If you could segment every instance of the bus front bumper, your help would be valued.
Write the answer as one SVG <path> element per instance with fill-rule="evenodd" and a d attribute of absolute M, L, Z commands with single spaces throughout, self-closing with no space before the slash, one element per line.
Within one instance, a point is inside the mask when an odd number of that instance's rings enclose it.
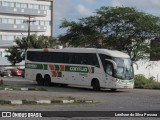
<path fill-rule="evenodd" d="M 120 88 L 124 88 L 128 89 L 126 88 L 130 89 L 134 88 L 134 80 L 116 80 L 118 81 L 114 83 L 116 84 L 113 85 L 113 88 L 119 89 Z"/>

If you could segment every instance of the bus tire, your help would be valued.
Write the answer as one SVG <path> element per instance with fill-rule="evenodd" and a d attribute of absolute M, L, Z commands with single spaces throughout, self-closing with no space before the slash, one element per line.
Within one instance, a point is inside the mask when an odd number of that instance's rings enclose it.
<path fill-rule="evenodd" d="M 60 84 L 61 87 L 67 87 L 69 85 L 67 84 Z"/>
<path fill-rule="evenodd" d="M 36 79 L 38 85 L 43 85 L 44 84 L 42 75 L 41 74 L 37 74 Z"/>
<path fill-rule="evenodd" d="M 112 93 L 113 92 L 114 92 L 118 89 L 112 89 L 114 88 L 110 89 Z"/>
<path fill-rule="evenodd" d="M 44 86 L 50 86 L 51 84 L 51 79 L 49 75 L 45 75 L 44 80 Z"/>
<path fill-rule="evenodd" d="M 93 88 L 93 90 L 98 91 L 100 90 L 100 84 L 98 80 L 97 79 L 93 79 L 91 84 Z"/>

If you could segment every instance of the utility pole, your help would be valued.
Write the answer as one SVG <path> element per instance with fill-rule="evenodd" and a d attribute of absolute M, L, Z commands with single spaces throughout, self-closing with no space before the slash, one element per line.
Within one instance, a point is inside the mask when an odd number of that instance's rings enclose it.
<path fill-rule="evenodd" d="M 30 23 L 33 22 L 37 22 L 35 20 L 31 20 L 31 16 L 27 16 L 29 17 L 28 20 L 24 21 L 24 22 L 28 24 L 28 34 L 26 42 L 26 49 L 25 52 L 27 50 L 30 38 Z"/>

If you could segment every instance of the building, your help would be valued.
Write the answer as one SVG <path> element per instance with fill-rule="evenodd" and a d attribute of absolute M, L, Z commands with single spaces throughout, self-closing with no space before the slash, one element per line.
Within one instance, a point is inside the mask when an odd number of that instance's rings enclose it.
<path fill-rule="evenodd" d="M 53 0 L 0 0 L 0 57 L 4 57 L 6 55 L 5 50 L 7 48 L 13 45 L 14 44 L 13 41 L 18 37 L 20 38 L 28 36 L 28 34 L 33 34 L 37 33 L 37 35 L 53 36 Z"/>

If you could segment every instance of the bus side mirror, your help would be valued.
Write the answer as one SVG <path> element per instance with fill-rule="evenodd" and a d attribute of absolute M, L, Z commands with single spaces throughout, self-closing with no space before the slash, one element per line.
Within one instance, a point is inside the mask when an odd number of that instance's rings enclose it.
<path fill-rule="evenodd" d="M 113 65 L 114 70 L 117 70 L 117 65 L 115 61 L 108 59 L 104 59 L 107 61 L 111 62 Z"/>
<path fill-rule="evenodd" d="M 138 71 L 138 64 L 136 62 L 132 62 L 132 64 L 135 64 L 137 68 Z"/>

